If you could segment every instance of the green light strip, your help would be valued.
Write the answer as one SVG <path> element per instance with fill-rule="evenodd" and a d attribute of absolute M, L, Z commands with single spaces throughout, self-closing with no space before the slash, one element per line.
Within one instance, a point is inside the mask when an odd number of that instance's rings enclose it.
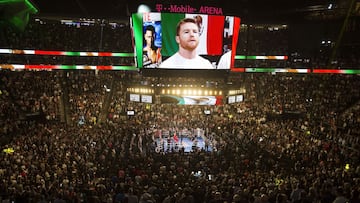
<path fill-rule="evenodd" d="M 246 59 L 250 59 L 253 60 L 257 59 L 257 56 L 246 56 L 245 55 Z"/>
<path fill-rule="evenodd" d="M 342 70 L 343 73 L 348 74 L 360 74 L 360 70 Z"/>
<path fill-rule="evenodd" d="M 80 56 L 80 52 L 65 52 L 65 55 L 68 56 Z"/>
<path fill-rule="evenodd" d="M 27 0 L 25 0 L 25 3 L 31 12 L 31 13 L 35 14 L 38 13 L 38 9 L 34 6 L 36 5 L 33 5 L 31 1 Z"/>
<path fill-rule="evenodd" d="M 246 56 L 242 55 L 237 55 L 236 54 L 235 59 L 244 60 L 246 59 Z"/>
<path fill-rule="evenodd" d="M 60 69 L 69 69 L 67 70 L 73 69 L 77 69 L 77 66 L 75 65 L 62 65 L 61 64 Z"/>
<path fill-rule="evenodd" d="M 236 54 L 235 59 L 244 60 L 248 59 L 253 60 L 257 59 L 257 56 L 249 56 L 241 55 L 237 55 Z"/>
<path fill-rule="evenodd" d="M 134 57 L 134 53 L 112 53 L 112 56 L 121 57 Z"/>
<path fill-rule="evenodd" d="M 112 70 L 140 70 L 134 66 L 112 66 Z"/>
<path fill-rule="evenodd" d="M 274 72 L 277 70 L 274 68 L 247 68 L 246 67 L 245 72 Z"/>

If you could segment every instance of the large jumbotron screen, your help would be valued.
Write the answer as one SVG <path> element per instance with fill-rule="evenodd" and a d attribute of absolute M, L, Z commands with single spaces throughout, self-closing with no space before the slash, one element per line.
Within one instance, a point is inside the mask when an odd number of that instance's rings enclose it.
<path fill-rule="evenodd" d="M 236 47 L 240 26 L 240 18 L 232 16 L 180 13 L 166 13 L 151 12 L 147 13 L 136 13 L 131 16 L 131 25 L 134 43 L 135 56 L 136 66 L 141 69 L 201 69 L 230 69 L 234 64 L 234 57 L 236 53 Z M 194 19 L 198 29 L 197 35 L 198 39 L 195 48 L 196 55 L 207 61 L 201 60 L 184 59 L 184 60 L 175 59 L 171 63 L 169 58 L 176 54 L 179 50 L 180 43 L 179 32 L 177 25 L 183 19 Z"/>

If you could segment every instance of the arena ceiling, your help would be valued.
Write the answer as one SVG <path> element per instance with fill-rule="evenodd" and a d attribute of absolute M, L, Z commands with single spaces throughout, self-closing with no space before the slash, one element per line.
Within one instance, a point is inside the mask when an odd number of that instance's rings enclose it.
<path fill-rule="evenodd" d="M 154 10 L 156 4 L 170 4 L 198 6 L 204 5 L 209 6 L 220 7 L 225 15 L 233 15 L 241 17 L 242 19 L 251 23 L 254 22 L 271 21 L 286 22 L 286 21 L 306 18 L 310 13 L 317 12 L 322 12 L 328 10 L 330 6 L 333 9 L 344 7 L 345 2 L 350 2 L 353 0 L 291 0 L 274 0 L 272 1 L 260 0 L 199 0 L 195 1 L 191 0 L 134 0 L 103 0 L 99 1 L 79 0 L 30 0 L 38 9 L 40 15 L 49 15 L 97 18 L 123 19 L 128 17 L 130 13 L 135 12 L 139 4 L 147 4 Z"/>

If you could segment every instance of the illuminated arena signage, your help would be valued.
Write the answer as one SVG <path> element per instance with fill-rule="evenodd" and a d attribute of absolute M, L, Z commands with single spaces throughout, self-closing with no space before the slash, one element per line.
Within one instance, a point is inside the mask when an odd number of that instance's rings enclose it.
<path fill-rule="evenodd" d="M 157 12 L 161 12 L 180 13 L 199 13 L 204 14 L 219 15 L 223 15 L 223 11 L 221 7 L 202 6 L 199 7 L 201 8 L 196 8 L 189 5 L 173 5 L 175 4 L 168 5 L 160 4 L 156 4 L 155 8 Z"/>

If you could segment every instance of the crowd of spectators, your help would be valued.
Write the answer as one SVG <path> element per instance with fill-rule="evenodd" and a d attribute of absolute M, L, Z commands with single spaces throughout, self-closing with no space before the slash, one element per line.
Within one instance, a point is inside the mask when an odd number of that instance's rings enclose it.
<path fill-rule="evenodd" d="M 74 23 L 69 23 L 61 22 L 61 20 L 65 20 L 69 21 L 67 17 L 63 19 L 59 17 L 55 19 L 44 18 L 33 16 L 30 20 L 25 30 L 21 32 L 11 27 L 5 27 L 2 31 L 2 37 L 0 43 L 2 48 L 21 49 L 51 50 L 64 51 L 96 51 L 131 52 L 132 50 L 130 30 L 130 27 L 124 24 L 115 26 L 108 23 L 99 22 L 94 20 L 94 23 L 82 24 L 81 25 L 79 19 L 74 21 Z"/>
<path fill-rule="evenodd" d="M 275 25 L 245 25 L 241 26 L 240 30 L 239 39 L 239 44 L 237 48 L 237 53 L 243 55 L 247 55 L 251 56 L 255 55 L 268 56 L 287 55 L 289 47 L 289 33 L 286 25 L 279 25 L 273 24 Z"/>
<path fill-rule="evenodd" d="M 26 50 L 38 50 L 84 52 L 114 52 L 131 53 L 133 52 L 130 28 L 126 23 L 119 23 L 111 24 L 107 22 L 96 20 L 92 23 L 82 23 L 81 25 L 79 20 L 74 20 L 74 23 L 66 23 L 60 20 L 65 20 L 69 21 L 67 18 L 63 19 L 59 17 L 54 19 L 50 19 L 45 17 L 42 18 L 32 17 L 29 22 L 25 30 L 21 32 L 11 27 L 4 27 L 0 33 L 0 47 L 5 49 Z M 32 55 L 13 54 L 2 55 L 3 59 L 1 63 L 16 64 L 20 63 L 33 64 L 74 65 L 132 65 L 134 61 L 132 57 L 128 58 L 124 57 L 91 57 L 69 56 Z"/>
<path fill-rule="evenodd" d="M 15 151 L 1 151 L 0 178 L 1 201 L 30 202 L 176 202 L 254 202 L 258 203 L 303 202 L 359 202 L 360 171 L 359 158 L 359 119 L 358 108 L 360 95 L 358 75 L 348 75 L 246 74 L 228 79 L 225 84 L 232 83 L 246 88 L 245 102 L 215 106 L 179 105 L 160 104 L 155 100 L 152 105 L 128 101 L 126 90 L 128 84 L 139 83 L 139 79 L 147 83 L 155 82 L 170 83 L 168 79 L 147 78 L 134 74 L 130 76 L 125 72 L 64 71 L 1 71 L 1 149 L 11 149 Z M 201 128 L 207 132 L 206 137 L 215 141 L 212 151 L 196 149 L 190 152 L 176 151 L 157 153 L 154 149 L 154 136 L 155 129 Z M 45 118 L 37 121 L 31 117 L 26 117 L 26 113 L 35 113 L 41 111 Z M 67 107 L 72 118 L 68 125 L 61 119 Z M 131 117 L 125 116 L 124 111 L 131 108 L 137 113 Z M 106 120 L 99 122 L 98 118 L 105 108 Z M 207 82 L 201 80 L 195 81 L 188 77 L 187 82 Z M 211 115 L 203 114 L 204 109 L 211 110 Z M 80 116 L 84 116 L 84 122 L 79 123 Z M 217 86 L 225 85 L 220 79 Z M 173 78 L 179 82 L 182 78 Z M 296 116 L 288 116 L 289 112 Z"/>

